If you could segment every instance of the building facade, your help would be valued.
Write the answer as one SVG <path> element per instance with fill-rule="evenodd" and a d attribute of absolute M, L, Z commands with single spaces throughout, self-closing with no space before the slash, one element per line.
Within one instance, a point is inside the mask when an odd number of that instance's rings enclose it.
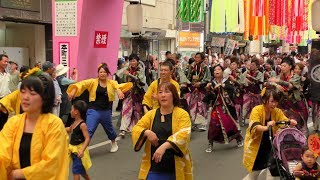
<path fill-rule="evenodd" d="M 145 59 L 147 55 L 156 55 L 160 60 L 164 58 L 165 51 L 172 51 L 172 52 L 176 50 L 176 35 L 177 37 L 176 23 L 177 5 L 176 0 L 142 0 L 141 2 L 143 6 L 143 31 L 141 32 L 141 36 L 134 36 L 128 31 L 127 20 L 126 8 L 130 2 L 129 0 L 125 0 L 123 9 L 122 24 L 122 29 L 121 33 L 119 53 L 119 57 L 124 56 L 130 55 L 132 53 L 137 53 L 143 59 Z"/>
<path fill-rule="evenodd" d="M 37 62 L 43 62 L 46 60 L 52 61 L 52 47 L 51 4 L 51 0 L 0 0 L 0 52 L 9 55 L 10 60 L 16 61 L 20 65 L 24 65 L 33 66 Z"/>

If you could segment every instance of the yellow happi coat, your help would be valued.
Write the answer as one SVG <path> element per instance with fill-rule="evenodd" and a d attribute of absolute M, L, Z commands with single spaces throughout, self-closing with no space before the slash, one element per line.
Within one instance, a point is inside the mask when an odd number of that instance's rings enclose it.
<path fill-rule="evenodd" d="M 30 160 L 31 166 L 22 169 L 24 175 L 26 179 L 35 180 L 67 180 L 69 173 L 68 139 L 68 137 L 65 128 L 61 119 L 50 113 L 46 114 L 41 114 L 38 119 L 33 132 L 31 144 L 31 151 Z M 8 120 L 0 134 L 0 140 L 1 144 L 0 149 L 0 180 L 6 180 L 9 173 L 13 170 L 20 169 L 20 164 L 19 151 L 21 138 L 23 134 L 25 124 L 26 114 L 24 113 L 12 117 Z"/>
<path fill-rule="evenodd" d="M 250 174 L 251 171 L 252 173 L 252 169 L 254 165 L 255 160 L 256 160 L 261 141 L 263 133 L 264 132 L 258 132 L 256 128 L 257 125 L 261 125 L 264 126 L 265 124 L 266 117 L 265 116 L 265 109 L 264 105 L 258 105 L 253 108 L 249 119 L 250 121 L 249 126 L 246 131 L 245 141 L 244 143 L 244 147 L 243 164 Z M 277 108 L 275 108 L 271 113 L 271 120 L 276 122 L 279 121 L 287 121 L 288 119 L 284 114 L 281 109 Z M 273 129 L 273 134 L 277 132 L 278 128 L 277 126 L 273 126 L 272 131 Z"/>
<path fill-rule="evenodd" d="M 99 83 L 99 79 L 97 78 L 93 79 L 84 80 L 73 84 L 70 84 L 67 90 L 67 94 L 70 94 L 75 88 L 76 90 L 75 97 L 77 97 L 81 95 L 85 90 L 88 90 L 89 92 L 89 102 L 91 102 L 95 101 L 96 97 L 96 91 Z M 115 81 L 113 80 L 107 79 L 106 83 L 107 87 L 109 101 L 114 101 L 115 99 L 115 92 L 118 88 L 119 89 L 123 92 L 125 92 L 131 89 L 133 85 L 131 82 L 119 84 Z"/>
<path fill-rule="evenodd" d="M 142 104 L 146 106 L 150 109 L 154 109 L 159 108 L 159 104 L 158 99 L 155 99 L 151 96 L 158 93 L 158 84 L 162 83 L 161 82 L 159 78 L 158 80 L 153 81 L 150 85 L 148 89 L 143 98 Z M 172 79 L 170 79 L 170 83 L 171 83 L 175 86 L 177 90 L 179 95 L 180 95 L 180 88 L 179 83 Z"/>
<path fill-rule="evenodd" d="M 193 180 L 193 174 L 192 159 L 188 147 L 189 147 L 191 128 L 191 123 L 189 114 L 184 110 L 176 106 L 173 111 L 172 118 L 172 135 L 166 140 L 175 145 L 174 148 L 175 151 L 181 154 L 181 157 L 175 155 L 175 171 L 177 180 Z M 144 152 L 139 173 L 139 178 L 144 180 L 147 178 L 149 171 L 151 167 L 151 144 L 144 135 L 145 130 L 151 130 L 157 109 L 153 109 L 145 114 L 132 129 L 132 138 L 134 149 L 135 151 L 139 151 L 142 147 L 145 141 L 145 144 Z"/>
<path fill-rule="evenodd" d="M 16 114 L 20 114 L 20 107 L 21 103 L 20 98 L 20 90 L 17 90 L 9 94 L 1 99 L 0 100 L 0 104 L 4 107 L 5 107 L 9 114 L 10 113 L 14 112 Z"/>

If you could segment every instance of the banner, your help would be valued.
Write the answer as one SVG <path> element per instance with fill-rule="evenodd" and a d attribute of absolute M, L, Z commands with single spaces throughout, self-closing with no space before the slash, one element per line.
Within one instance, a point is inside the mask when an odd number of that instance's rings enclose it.
<path fill-rule="evenodd" d="M 197 32 L 179 32 L 179 47 L 187 47 L 191 48 L 196 47 L 200 47 L 200 38 L 201 40 L 200 36 L 201 34 Z"/>
<path fill-rule="evenodd" d="M 310 91 L 310 99 L 314 101 L 320 102 L 320 90 L 319 92 L 320 86 L 320 54 L 319 50 L 314 50 L 316 49 L 312 50 L 310 57 L 310 77 L 311 82 Z"/>
<path fill-rule="evenodd" d="M 225 48 L 224 55 L 228 56 L 231 55 L 232 55 L 234 49 L 237 43 L 237 41 L 229 39 L 228 40 Z"/>
<path fill-rule="evenodd" d="M 216 37 L 212 37 L 212 39 L 211 46 L 218 47 L 224 47 L 225 45 L 225 38 Z"/>

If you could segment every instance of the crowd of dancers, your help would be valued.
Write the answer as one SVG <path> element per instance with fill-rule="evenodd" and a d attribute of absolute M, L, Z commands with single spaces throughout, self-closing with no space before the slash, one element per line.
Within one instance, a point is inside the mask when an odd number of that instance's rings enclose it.
<path fill-rule="evenodd" d="M 289 119 L 294 119 L 298 122 L 297 126 L 307 137 L 309 132 L 307 122 L 310 113 L 312 115 L 312 119 L 315 131 L 319 130 L 320 111 L 319 110 L 319 100 L 309 98 L 310 82 L 310 78 L 308 69 L 309 59 L 308 55 L 303 56 L 294 52 L 287 54 L 276 54 L 256 55 L 252 56 L 241 54 L 239 57 L 235 56 L 211 55 L 200 53 L 194 54 L 194 57 L 181 59 L 178 54 L 173 54 L 167 52 L 165 61 L 159 64 L 161 66 L 156 65 L 153 56 L 149 58 L 148 63 L 152 65 L 150 69 L 145 69 L 145 62 L 139 62 L 139 58 L 135 55 L 131 55 L 128 59 L 127 66 L 119 68 L 117 75 L 119 83 L 128 82 L 133 82 L 135 88 L 127 92 L 123 103 L 121 127 L 121 135 L 124 136 L 126 132 L 130 132 L 132 128 L 145 112 L 158 107 L 157 96 L 156 98 L 157 85 L 163 81 L 170 82 L 175 85 L 180 95 L 180 106 L 189 112 L 194 130 L 206 130 L 208 127 L 208 135 L 209 145 L 206 151 L 212 152 L 213 142 L 223 143 L 227 143 L 236 138 L 239 148 L 243 145 L 242 137 L 240 131 L 240 126 L 244 126 L 248 122 L 249 116 L 253 107 L 262 103 L 260 93 L 264 86 L 271 85 L 275 85 L 279 91 L 283 92 L 283 97 L 279 105 Z M 145 79 L 152 79 L 158 70 L 160 77 L 149 84 Z M 196 121 L 199 119 L 205 119 L 205 121 Z M 149 85 L 148 89 L 145 85 Z M 144 112 L 140 110 L 144 108 Z"/>
<path fill-rule="evenodd" d="M 112 123 L 112 107 L 116 95 L 119 99 L 117 110 L 121 111 L 119 136 L 124 137 L 131 132 L 136 152 L 140 150 L 145 140 L 143 136 L 150 141 L 145 150 L 151 153 L 147 158 L 151 158 L 154 163 L 141 165 L 147 167 L 156 172 L 166 169 L 169 174 L 166 178 L 170 179 L 172 174 L 183 179 L 192 179 L 192 163 L 189 151 L 184 144 L 190 140 L 189 124 L 193 131 L 208 131 L 208 147 L 204 150 L 209 153 L 214 150 L 214 143 L 226 144 L 235 139 L 238 147 L 243 147 L 244 139 L 240 127 L 249 123 L 249 117 L 253 108 L 264 103 L 261 94 L 265 94 L 265 87 L 272 86 L 282 93 L 281 99 L 278 106 L 287 118 L 295 120 L 297 128 L 307 137 L 309 133 L 307 122 L 310 113 L 315 131 L 319 131 L 320 111 L 320 100 L 310 98 L 309 55 L 301 55 L 294 52 L 287 54 L 259 54 L 252 56 L 242 54 L 238 56 L 225 56 L 221 54 L 212 53 L 207 54 L 199 52 L 183 58 L 177 53 L 172 54 L 168 50 L 165 61 L 159 62 L 155 56 L 148 56 L 147 60 L 140 60 L 139 55 L 133 54 L 118 61 L 118 71 L 112 75 L 107 64 L 102 62 L 97 68 L 98 78 L 78 81 L 76 69 L 72 71 L 71 76 L 67 77 L 68 67 L 47 62 L 32 69 L 23 66 L 17 74 L 17 63 L 10 61 L 11 67 L 8 72 L 9 57 L 5 55 L 0 55 L 0 109 L 1 127 L 5 124 L 0 134 L 1 142 L 8 142 L 0 152 L 0 174 L 18 179 L 37 177 L 45 178 L 53 176 L 57 179 L 62 178 L 62 174 L 56 175 L 49 173 L 36 174 L 46 163 L 50 163 L 54 169 L 58 164 L 61 169 L 66 165 L 53 155 L 70 151 L 73 162 L 72 170 L 75 179 L 79 179 L 81 174 L 85 179 L 90 179 L 87 171 L 91 166 L 90 156 L 87 147 L 99 124 L 101 124 L 108 138 L 112 141 L 110 152 L 117 152 L 119 148 L 116 141 L 117 134 Z M 177 165 L 178 160 L 165 162 L 176 164 L 175 171 L 159 164 L 164 152 L 168 149 L 173 149 L 172 154 L 177 155 L 188 169 L 182 172 L 178 168 L 184 168 Z M 46 146 L 49 141 L 55 141 L 55 145 L 67 143 L 69 148 L 53 151 L 54 145 Z M 140 169 L 140 176 L 143 180 L 147 177 L 158 177 L 158 174 L 147 174 Z M 175 123 L 164 125 L 176 118 L 181 119 L 183 125 Z M 37 138 L 42 139 L 42 145 L 33 146 Z M 154 135 L 152 129 L 161 134 L 162 139 Z M 39 119 L 47 118 L 51 121 L 38 123 Z M 70 142 L 65 142 L 67 134 L 71 133 Z M 31 157 L 23 157 L 23 152 L 31 153 Z M 51 112 L 56 115 L 46 117 L 47 112 Z M 14 157 L 14 163 L 5 164 L 13 160 L 7 157 Z M 61 124 L 65 126 L 65 131 L 61 132 Z M 52 138 L 47 138 L 46 133 L 51 133 Z M 18 119 L 24 119 L 23 123 L 17 123 Z M 45 131 L 44 135 L 39 134 L 40 130 Z M 152 145 L 163 148 L 154 149 Z M 156 126 L 165 126 L 162 130 Z M 40 153 L 41 149 L 45 149 L 45 153 Z M 52 139 L 57 136 L 61 137 L 56 140 Z M 47 161 L 41 158 L 47 156 Z M 174 134 L 173 138 L 167 134 Z"/>

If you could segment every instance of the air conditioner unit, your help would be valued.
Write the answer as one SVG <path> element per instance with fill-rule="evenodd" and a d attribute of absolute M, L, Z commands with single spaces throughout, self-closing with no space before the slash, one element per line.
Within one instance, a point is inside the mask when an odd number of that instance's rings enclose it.
<path fill-rule="evenodd" d="M 173 24 L 168 24 L 168 29 L 173 30 L 175 29 L 175 25 Z"/>

